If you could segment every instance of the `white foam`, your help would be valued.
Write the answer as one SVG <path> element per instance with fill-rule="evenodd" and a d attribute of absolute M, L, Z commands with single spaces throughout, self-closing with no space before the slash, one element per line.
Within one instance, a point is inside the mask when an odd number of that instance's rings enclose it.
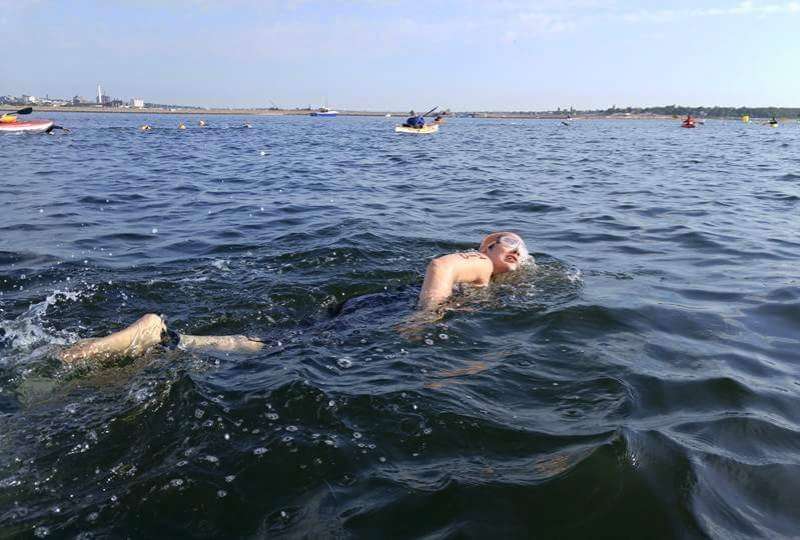
<path fill-rule="evenodd" d="M 30 305 L 28 310 L 13 320 L 0 320 L 0 334 L 11 350 L 22 351 L 27 351 L 43 345 L 63 345 L 75 341 L 78 337 L 72 333 L 64 331 L 57 332 L 47 328 L 43 321 L 50 307 L 62 302 L 73 302 L 94 291 L 93 286 L 84 291 L 62 291 L 56 290 L 40 302 Z"/>

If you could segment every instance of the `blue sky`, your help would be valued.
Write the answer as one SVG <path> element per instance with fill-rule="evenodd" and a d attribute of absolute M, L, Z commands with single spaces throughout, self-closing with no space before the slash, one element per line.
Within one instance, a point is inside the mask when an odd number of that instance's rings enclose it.
<path fill-rule="evenodd" d="M 703 105 L 800 106 L 800 0 L 677 2 L 669 3 L 595 0 L 529 1 L 429 0 L 425 2 L 393 0 L 259 0 L 182 0 L 94 1 L 0 0 L 0 44 L 5 58 L 0 93 L 92 97 L 98 81 L 116 98 L 140 97 L 152 102 L 223 106 L 269 106 L 271 102 L 283 107 L 324 104 L 343 109 L 423 109 L 437 105 L 458 110 L 539 110 L 560 107 L 595 108 L 673 104 Z"/>

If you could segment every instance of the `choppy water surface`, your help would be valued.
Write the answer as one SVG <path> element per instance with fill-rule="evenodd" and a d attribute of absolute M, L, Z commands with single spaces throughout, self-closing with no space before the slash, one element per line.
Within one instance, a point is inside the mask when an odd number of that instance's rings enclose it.
<path fill-rule="evenodd" d="M 253 129 L 240 129 L 243 117 L 210 117 L 208 129 L 176 130 L 177 116 L 61 115 L 57 121 L 75 129 L 69 135 L 1 137 L 0 292 L 0 537 L 390 537 L 413 538 L 494 537 L 794 537 L 800 529 L 800 376 L 798 364 L 800 124 L 767 127 L 713 121 L 696 130 L 681 130 L 675 122 L 532 122 L 452 119 L 433 137 L 394 135 L 394 119 L 251 118 Z M 500 280 L 486 290 L 461 291 L 443 318 L 405 331 L 429 259 L 440 254 L 476 247 L 485 232 L 517 230 L 528 242 L 540 268 Z M 268 341 L 263 352 L 247 356 L 160 350 L 89 372 L 65 370 L 49 353 L 58 345 L 120 329 L 146 312 L 166 313 L 171 327 L 184 333 L 253 333 Z M 145 120 L 157 126 L 150 134 L 136 131 Z"/>

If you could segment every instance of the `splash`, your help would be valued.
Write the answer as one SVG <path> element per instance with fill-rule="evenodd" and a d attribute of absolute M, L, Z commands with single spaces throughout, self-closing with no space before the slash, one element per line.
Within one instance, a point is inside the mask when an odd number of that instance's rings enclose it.
<path fill-rule="evenodd" d="M 44 345 L 63 345 L 76 340 L 77 336 L 69 331 L 56 331 L 46 326 L 44 322 L 44 318 L 51 307 L 63 302 L 74 302 L 94 291 L 95 287 L 91 285 L 88 289 L 81 291 L 64 291 L 56 290 L 40 302 L 31 305 L 28 310 L 12 320 L 0 320 L 0 346 L 14 351 L 25 352 Z M 0 366 L 8 361 L 8 357 L 0 359 Z"/>

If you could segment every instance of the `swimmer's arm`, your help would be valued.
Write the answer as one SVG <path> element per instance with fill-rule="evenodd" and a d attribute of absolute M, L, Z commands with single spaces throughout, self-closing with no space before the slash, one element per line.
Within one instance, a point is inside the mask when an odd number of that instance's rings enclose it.
<path fill-rule="evenodd" d="M 486 256 L 480 253 L 457 253 L 436 258 L 428 266 L 419 299 L 419 308 L 424 309 L 430 309 L 435 307 L 451 295 L 453 286 L 458 283 L 471 283 L 484 286 L 488 284 L 492 271 L 492 263 Z"/>

